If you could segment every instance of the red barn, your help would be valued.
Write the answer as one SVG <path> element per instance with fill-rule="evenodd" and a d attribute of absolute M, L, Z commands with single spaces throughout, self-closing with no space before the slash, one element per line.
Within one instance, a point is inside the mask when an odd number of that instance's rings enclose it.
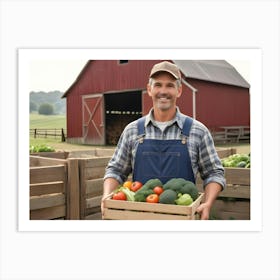
<path fill-rule="evenodd" d="M 152 102 L 146 91 L 146 87 L 150 71 L 154 64 L 161 60 L 89 60 L 77 78 L 63 96 L 67 98 L 67 141 L 71 143 L 78 143 L 98 145 L 115 145 L 125 125 L 147 113 L 152 106 Z M 250 125 L 250 102 L 249 85 L 233 66 L 223 60 L 175 60 L 173 61 L 180 69 L 182 74 L 183 92 L 177 103 L 182 112 L 202 122 L 212 131 L 219 130 L 219 126 Z"/>

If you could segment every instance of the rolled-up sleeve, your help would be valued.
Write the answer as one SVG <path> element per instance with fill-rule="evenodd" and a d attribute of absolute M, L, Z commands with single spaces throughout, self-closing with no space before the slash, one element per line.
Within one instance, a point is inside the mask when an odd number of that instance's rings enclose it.
<path fill-rule="evenodd" d="M 204 188 L 209 182 L 215 182 L 221 185 L 224 190 L 226 186 L 226 182 L 224 174 L 224 169 L 220 159 L 215 148 L 213 139 L 209 131 L 205 130 L 200 142 L 199 148 L 199 152 L 198 169 L 200 173 L 201 179 L 203 180 L 203 184 Z"/>

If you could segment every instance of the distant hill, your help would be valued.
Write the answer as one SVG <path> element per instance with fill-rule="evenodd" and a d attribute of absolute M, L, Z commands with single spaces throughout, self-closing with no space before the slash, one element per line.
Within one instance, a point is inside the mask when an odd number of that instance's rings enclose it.
<path fill-rule="evenodd" d="M 59 91 L 44 92 L 42 91 L 37 92 L 31 91 L 30 94 L 30 104 L 33 103 L 32 105 L 33 111 L 38 111 L 39 108 L 41 104 L 46 103 L 52 104 L 54 108 L 54 113 L 57 114 L 65 114 L 66 112 L 66 100 L 65 98 L 61 98 L 64 93 Z"/>

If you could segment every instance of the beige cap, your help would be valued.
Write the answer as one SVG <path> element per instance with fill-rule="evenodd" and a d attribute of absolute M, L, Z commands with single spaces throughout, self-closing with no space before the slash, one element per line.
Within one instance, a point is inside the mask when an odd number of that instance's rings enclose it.
<path fill-rule="evenodd" d="M 150 74 L 150 78 L 155 74 L 159 72 L 167 72 L 174 76 L 177 79 L 181 80 L 181 74 L 179 68 L 174 64 L 167 61 L 164 61 L 154 65 L 152 69 Z"/>

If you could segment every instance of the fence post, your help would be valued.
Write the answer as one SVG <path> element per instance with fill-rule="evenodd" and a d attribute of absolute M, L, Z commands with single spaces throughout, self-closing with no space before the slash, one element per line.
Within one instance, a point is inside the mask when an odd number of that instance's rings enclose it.
<path fill-rule="evenodd" d="M 34 138 L 36 138 L 36 134 L 37 130 L 35 127 L 34 132 Z"/>
<path fill-rule="evenodd" d="M 65 136 L 63 128 L 61 130 L 61 141 L 64 142 L 65 142 Z"/>

